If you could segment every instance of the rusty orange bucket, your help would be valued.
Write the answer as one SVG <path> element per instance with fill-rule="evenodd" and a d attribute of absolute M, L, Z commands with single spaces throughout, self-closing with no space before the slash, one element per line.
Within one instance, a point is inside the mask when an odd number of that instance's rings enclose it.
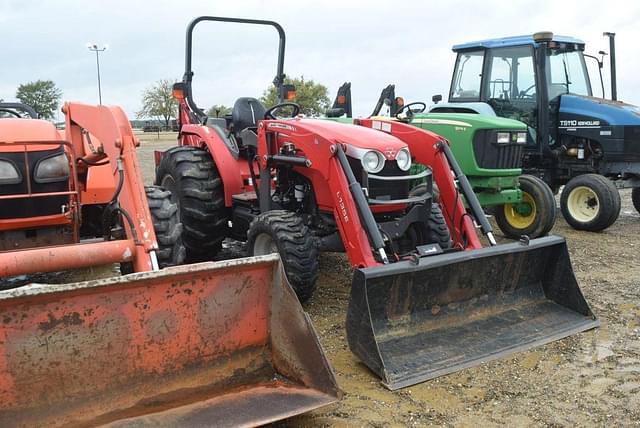
<path fill-rule="evenodd" d="M 278 256 L 270 255 L 219 262 L 183 266 L 107 279 L 60 285 L 34 284 L 0 293 L 0 426 L 92 426 L 106 424 L 119 426 L 254 426 L 293 416 L 337 401 L 341 393 L 309 319 L 286 280 Z"/>

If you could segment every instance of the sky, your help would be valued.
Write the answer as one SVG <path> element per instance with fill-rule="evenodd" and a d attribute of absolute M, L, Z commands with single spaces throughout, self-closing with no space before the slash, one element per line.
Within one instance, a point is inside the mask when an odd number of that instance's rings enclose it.
<path fill-rule="evenodd" d="M 390 83 L 396 84 L 396 93 L 409 101 L 430 101 L 433 94 L 447 95 L 455 57 L 451 45 L 475 40 L 547 31 L 579 38 L 587 43 L 586 54 L 609 49 L 603 31 L 616 32 L 618 99 L 640 105 L 640 59 L 635 42 L 640 40 L 640 2 L 624 0 L 594 1 L 523 0 L 377 1 L 238 0 L 234 1 L 158 0 L 153 1 L 121 0 L 100 1 L 58 0 L 54 1 L 0 0 L 0 26 L 2 62 L 0 68 L 0 98 L 12 102 L 18 84 L 39 80 L 53 80 L 63 93 L 63 100 L 96 104 L 98 100 L 95 54 L 86 48 L 88 42 L 110 45 L 100 56 L 103 104 L 121 105 L 132 120 L 136 117 L 143 90 L 161 79 L 180 80 L 184 71 L 185 30 L 190 20 L 201 15 L 211 15 L 274 20 L 283 26 L 287 35 L 285 69 L 286 75 L 303 77 L 327 85 L 331 99 L 342 82 L 351 81 L 355 116 L 366 116 L 371 112 L 383 87 Z M 259 97 L 271 83 L 276 72 L 278 37 L 273 28 L 232 24 L 200 23 L 194 34 L 194 99 L 200 107 L 207 108 L 214 104 L 233 105 L 236 98 L 246 96 Z M 590 66 L 594 95 L 600 95 L 597 67 Z M 607 58 L 604 72 L 606 92 L 609 97 L 609 67 Z"/>

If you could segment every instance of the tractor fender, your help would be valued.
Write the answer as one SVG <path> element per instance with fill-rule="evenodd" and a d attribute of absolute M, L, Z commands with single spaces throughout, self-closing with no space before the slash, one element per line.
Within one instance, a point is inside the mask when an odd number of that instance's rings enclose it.
<path fill-rule="evenodd" d="M 232 195 L 244 192 L 243 177 L 248 175 L 248 166 L 246 162 L 236 159 L 218 133 L 213 129 L 207 126 L 191 124 L 186 124 L 182 126 L 180 137 L 180 145 L 184 146 L 188 145 L 205 149 L 209 151 L 217 168 L 223 183 L 225 198 L 225 206 L 231 207 L 232 203 Z"/>
<path fill-rule="evenodd" d="M 496 114 L 492 107 L 488 103 L 479 102 L 457 103 L 446 102 L 436 104 L 429 107 L 429 113 L 472 113 L 490 116 L 496 116 Z"/>

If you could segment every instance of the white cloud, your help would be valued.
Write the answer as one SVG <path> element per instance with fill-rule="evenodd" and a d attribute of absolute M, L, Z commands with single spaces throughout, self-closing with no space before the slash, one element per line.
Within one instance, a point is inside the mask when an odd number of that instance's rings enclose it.
<path fill-rule="evenodd" d="M 408 100 L 429 100 L 434 93 L 447 93 L 454 57 L 450 49 L 453 44 L 478 39 L 530 33 L 546 30 L 585 39 L 588 52 L 609 51 L 603 31 L 617 32 L 618 90 L 620 99 L 640 104 L 640 79 L 636 78 L 640 59 L 635 53 L 634 42 L 640 38 L 640 3 L 614 0 L 604 4 L 599 1 L 488 1 L 456 0 L 447 2 L 419 1 L 392 2 L 388 1 L 266 1 L 254 0 L 230 3 L 225 1 L 122 1 L 97 2 L 64 0 L 55 2 L 37 1 L 5 1 L 0 4 L 3 65 L 0 69 L 0 98 L 12 99 L 18 84 L 37 79 L 53 79 L 64 92 L 64 98 L 87 102 L 97 102 L 95 58 L 85 45 L 89 41 L 110 44 L 110 49 L 101 56 L 103 98 L 106 103 L 122 105 L 131 118 L 139 108 L 140 94 L 144 88 L 163 78 L 181 78 L 184 65 L 184 34 L 187 23 L 196 16 L 207 14 L 277 20 L 287 31 L 286 73 L 293 76 L 304 75 L 329 86 L 332 94 L 343 81 L 351 81 L 356 115 L 369 114 L 383 86 L 395 82 L 398 92 Z M 239 96 L 259 96 L 274 78 L 277 46 L 277 35 L 272 29 L 229 25 L 203 24 L 195 36 L 194 80 L 196 100 L 204 107 L 216 103 L 231 104 Z M 594 89 L 600 87 L 596 76 L 592 76 Z M 608 64 L 605 73 L 608 92 Z"/>

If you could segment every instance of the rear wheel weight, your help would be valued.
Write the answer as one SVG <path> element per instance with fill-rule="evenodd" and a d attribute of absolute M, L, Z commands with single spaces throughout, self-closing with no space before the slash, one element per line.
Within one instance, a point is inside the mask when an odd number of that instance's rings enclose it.
<path fill-rule="evenodd" d="M 188 261 L 193 262 L 209 260 L 221 249 L 222 242 L 226 236 L 227 232 L 228 211 L 224 204 L 224 193 L 223 184 L 213 160 L 208 152 L 199 148 L 188 146 L 172 147 L 165 152 L 156 171 L 156 183 L 171 191 L 173 200 L 178 206 L 179 218 L 183 225 L 182 239 L 186 248 Z"/>
<path fill-rule="evenodd" d="M 305 302 L 311 297 L 315 288 L 318 275 L 318 250 L 312 235 L 300 216 L 292 212 L 281 210 L 273 210 L 261 214 L 253 220 L 248 231 L 247 252 L 251 255 L 263 255 L 277 252 L 281 257 L 286 275 L 300 302 Z"/>
<path fill-rule="evenodd" d="M 597 174 L 584 174 L 570 180 L 564 188 L 561 195 L 561 210 L 566 221 L 575 229 L 591 231 L 601 231 L 612 225 L 618 217 L 621 207 L 621 202 L 619 193 L 612 181 L 605 177 Z"/>
<path fill-rule="evenodd" d="M 553 227 L 557 217 L 555 200 L 553 192 L 543 180 L 531 175 L 523 175 L 518 178 L 523 195 L 523 199 L 520 203 L 506 204 L 496 208 L 494 212 L 497 224 L 506 237 L 513 239 L 518 239 L 524 235 L 535 238 L 547 235 Z"/>

